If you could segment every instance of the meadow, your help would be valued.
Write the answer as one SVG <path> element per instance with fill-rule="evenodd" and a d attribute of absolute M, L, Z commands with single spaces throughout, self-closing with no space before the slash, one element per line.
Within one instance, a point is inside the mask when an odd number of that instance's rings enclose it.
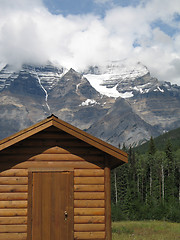
<path fill-rule="evenodd" d="M 174 223 L 162 221 L 124 221 L 120 222 L 113 222 L 112 225 L 112 240 L 180 240 L 180 223 Z"/>

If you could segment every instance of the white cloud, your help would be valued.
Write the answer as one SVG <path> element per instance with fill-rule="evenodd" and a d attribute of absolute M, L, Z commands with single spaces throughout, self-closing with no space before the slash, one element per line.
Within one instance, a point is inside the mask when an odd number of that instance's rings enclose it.
<path fill-rule="evenodd" d="M 0 0 L 0 7 L 1 5 L 0 11 L 1 13 L 10 11 L 13 10 L 11 11 L 24 10 L 28 10 L 40 7 L 44 7 L 43 6 L 42 0 Z"/>
<path fill-rule="evenodd" d="M 55 61 L 62 65 L 80 70 L 87 66 L 102 63 L 108 60 L 118 60 L 130 58 L 134 61 L 140 61 L 145 64 L 152 71 L 153 75 L 162 80 L 175 82 L 180 84 L 179 70 L 180 54 L 180 22 L 174 21 L 174 14 L 180 14 L 180 1 L 176 0 L 168 1 L 154 0 L 145 1 L 137 7 L 118 7 L 108 10 L 104 18 L 92 14 L 72 16 L 72 15 L 65 17 L 61 15 L 52 15 L 43 5 L 41 0 L 0 0 L 0 61 L 6 62 L 19 66 L 23 63 L 43 63 L 49 60 Z M 151 24 L 155 21 L 159 20 L 177 29 L 176 35 L 170 36 L 158 27 L 152 28 Z M 106 2 L 105 0 L 99 1 Z"/>

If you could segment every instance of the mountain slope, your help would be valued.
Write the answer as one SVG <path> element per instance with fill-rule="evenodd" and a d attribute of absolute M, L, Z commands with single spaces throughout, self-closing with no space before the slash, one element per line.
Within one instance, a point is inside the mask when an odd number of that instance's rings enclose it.
<path fill-rule="evenodd" d="M 133 146 L 146 141 L 152 136 L 157 136 L 163 132 L 174 128 L 180 126 L 180 87 L 169 83 L 161 83 L 156 79 L 151 76 L 147 68 L 140 63 L 130 66 L 126 63 L 118 62 L 114 62 L 106 66 L 100 66 L 92 67 L 81 73 L 79 73 L 72 69 L 68 70 L 61 67 L 56 67 L 49 63 L 45 66 L 39 66 L 23 65 L 21 70 L 14 72 L 10 66 L 5 66 L 0 72 L 0 137 L 1 139 L 34 123 L 45 118 L 52 113 L 71 124 L 87 131 L 96 136 L 117 146 L 120 143 L 132 144 Z"/>
<path fill-rule="evenodd" d="M 158 126 L 161 132 L 166 131 L 175 128 L 180 125 L 180 87 L 176 85 L 172 85 L 167 82 L 160 82 L 155 78 L 151 77 L 151 75 L 147 68 L 140 63 L 134 64 L 136 65 L 129 66 L 124 63 L 120 62 L 115 62 L 110 65 L 98 67 L 91 68 L 87 71 L 85 75 L 90 82 L 96 89 L 102 93 L 115 98 L 120 97 L 124 98 L 128 101 L 132 108 L 135 113 L 146 122 L 154 127 Z"/>
<path fill-rule="evenodd" d="M 93 88 L 90 84 L 83 76 L 72 69 L 70 69 L 49 92 L 48 103 L 52 112 L 62 119 L 70 123 L 83 129 L 89 128 L 90 126 L 102 116 L 104 115 L 114 102 L 115 100 L 102 95 Z"/>
<path fill-rule="evenodd" d="M 91 134 L 95 136 L 99 137 L 104 140 L 107 141 L 117 147 L 118 147 L 119 144 L 126 143 L 126 145 L 131 145 L 144 142 L 148 139 L 150 135 L 156 136 L 160 133 L 156 127 L 153 127 L 144 121 L 136 114 L 133 111 L 130 104 L 127 103 L 124 99 L 120 98 L 118 98 L 113 106 L 101 120 L 93 124 L 87 131 Z"/>
<path fill-rule="evenodd" d="M 167 143 L 169 140 L 171 143 L 174 151 L 175 151 L 180 148 L 180 128 L 179 128 L 172 130 L 159 136 L 155 138 L 154 137 L 154 142 L 157 149 L 160 150 L 164 150 Z M 139 146 L 134 149 L 140 153 L 144 153 L 148 151 L 149 145 L 149 141 Z"/>

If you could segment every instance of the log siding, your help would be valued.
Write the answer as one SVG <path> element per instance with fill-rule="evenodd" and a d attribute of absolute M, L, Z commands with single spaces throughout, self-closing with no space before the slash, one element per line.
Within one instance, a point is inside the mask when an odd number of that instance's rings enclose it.
<path fill-rule="evenodd" d="M 58 169 L 70 170 L 74 172 L 74 239 L 105 239 L 105 205 L 104 166 L 104 155 L 101 151 L 77 139 L 55 130 L 50 132 L 45 130 L 44 133 L 41 133 L 22 141 L 9 149 L 1 151 L 0 158 L 1 162 L 0 181 L 0 239 L 27 240 L 28 210 L 28 171 L 31 169 L 51 169 L 54 171 Z"/>
<path fill-rule="evenodd" d="M 127 154 L 122 151 L 63 121 L 52 115 L 46 119 L 5 139 L 0 141 L 0 239 L 5 240 L 32 240 L 31 217 L 36 215 L 31 214 L 33 202 L 32 188 L 34 193 L 38 193 L 37 189 L 39 188 L 45 192 L 45 185 L 43 180 L 41 185 L 32 181 L 33 171 L 42 172 L 64 171 L 64 174 L 70 174 L 71 178 L 67 181 L 63 178 L 65 182 L 64 186 L 67 186 L 74 191 L 69 194 L 71 200 L 68 206 L 72 217 L 70 218 L 72 225 L 68 225 L 71 233 L 67 238 L 72 238 L 76 240 L 111 240 L 110 195 L 110 169 L 117 167 L 127 161 Z M 56 191 L 52 191 L 53 196 L 52 199 L 57 199 L 60 195 L 62 189 L 60 186 L 56 197 Z M 40 235 L 49 232 L 46 236 L 55 231 L 45 229 L 38 232 Z M 57 177 L 61 175 L 53 174 L 46 174 L 42 177 L 52 175 Z M 49 183 L 49 189 L 52 184 L 54 189 L 56 184 Z M 48 229 L 55 226 L 54 224 L 48 225 Z M 47 224 L 50 218 L 44 218 Z M 63 207 L 58 212 L 62 214 Z M 69 190 L 64 192 L 66 197 Z M 55 240 L 54 233 L 51 240 Z M 45 198 L 42 198 L 36 194 L 40 200 Z M 41 209 L 43 213 L 47 214 L 47 212 Z M 63 231 L 59 231 L 60 236 Z M 36 174 L 33 176 L 40 176 Z M 46 204 L 41 205 L 46 206 Z"/>
<path fill-rule="evenodd" d="M 105 239 L 105 213 L 104 184 L 104 169 L 75 169 L 74 172 L 74 239 Z"/>

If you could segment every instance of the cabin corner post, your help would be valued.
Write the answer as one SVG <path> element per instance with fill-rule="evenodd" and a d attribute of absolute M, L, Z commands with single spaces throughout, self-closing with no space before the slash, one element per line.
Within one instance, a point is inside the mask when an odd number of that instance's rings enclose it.
<path fill-rule="evenodd" d="M 110 167 L 108 163 L 108 157 L 106 154 L 105 159 L 105 166 L 104 171 L 105 179 L 104 177 L 105 191 L 105 239 L 108 240 L 112 240 L 112 236 L 111 221 L 111 190 L 110 171 Z"/>
<path fill-rule="evenodd" d="M 27 217 L 27 240 L 32 240 L 32 189 L 33 179 L 33 175 L 32 171 L 29 171 L 28 174 L 28 202 Z"/>

